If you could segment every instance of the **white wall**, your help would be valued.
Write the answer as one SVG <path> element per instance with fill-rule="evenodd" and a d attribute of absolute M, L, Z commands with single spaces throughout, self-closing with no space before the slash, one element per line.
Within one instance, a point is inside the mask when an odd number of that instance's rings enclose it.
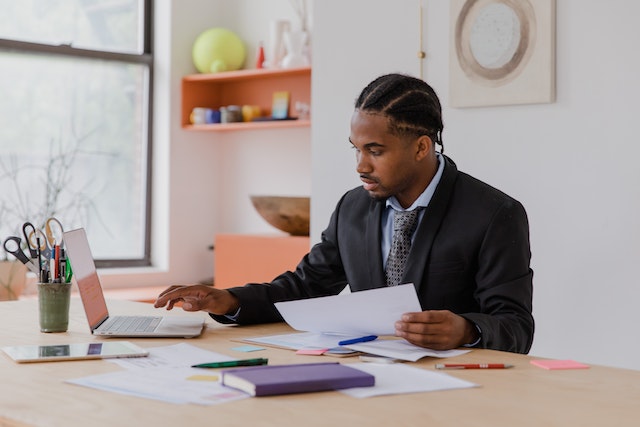
<path fill-rule="evenodd" d="M 457 162 L 459 168 L 497 187 L 522 201 L 529 213 L 534 272 L 534 313 L 538 327 L 531 355 L 570 359 L 640 370 L 637 354 L 640 350 L 635 313 L 640 294 L 636 270 L 640 257 L 640 168 L 637 163 L 640 152 L 637 135 L 640 63 L 636 22 L 640 14 L 640 3 L 617 0 L 597 2 L 566 0 L 557 1 L 557 101 L 553 104 L 461 109 L 448 108 L 449 2 L 442 0 L 425 0 L 426 80 L 433 85 L 443 102 L 445 152 Z M 358 184 L 346 140 L 354 97 L 373 76 L 398 70 L 416 74 L 414 41 L 418 32 L 413 0 L 400 2 L 388 0 L 325 0 L 314 4 L 314 86 L 312 235 L 317 239 L 337 199 L 347 187 Z"/>
<path fill-rule="evenodd" d="M 251 205 L 249 194 L 262 194 L 308 196 L 311 191 L 310 179 L 311 159 L 310 130 L 301 128 L 270 132 L 248 131 L 229 133 L 192 132 L 181 129 L 180 88 L 182 76 L 196 73 L 191 56 L 192 45 L 200 32 L 213 27 L 225 27 L 237 33 L 245 43 L 247 50 L 246 68 L 253 68 L 256 49 L 260 41 L 268 39 L 270 20 L 282 18 L 290 20 L 297 27 L 296 15 L 288 0 L 271 0 L 267 2 L 252 0 L 161 0 L 154 3 L 156 17 L 154 119 L 154 158 L 153 267 L 145 269 L 100 270 L 103 285 L 108 288 L 135 286 L 164 286 L 196 282 L 213 277 L 214 255 L 208 248 L 213 242 L 216 233 L 250 233 L 283 234 L 264 221 Z"/>
<path fill-rule="evenodd" d="M 225 27 L 235 32 L 244 42 L 247 49 L 245 68 L 254 68 L 256 47 L 260 41 L 268 38 L 270 21 L 277 18 L 290 19 L 295 26 L 295 13 L 287 0 L 273 0 L 269 2 L 217 0 L 188 0 L 174 3 L 172 22 L 172 80 L 171 145 L 171 234 L 175 243 L 169 246 L 190 250 L 189 259 L 175 260 L 186 253 L 181 250 L 171 255 L 171 264 L 177 267 L 178 280 L 184 280 L 184 276 L 199 274 L 200 279 L 213 276 L 213 255 L 207 249 L 217 233 L 260 233 L 283 234 L 264 221 L 256 212 L 248 197 L 253 194 L 292 195 L 310 196 L 311 164 L 310 130 L 300 128 L 271 131 L 250 131 L 217 133 L 184 131 L 180 126 L 180 80 L 183 75 L 196 72 L 191 60 L 191 48 L 196 37 L 203 31 L 212 27 Z"/>
<path fill-rule="evenodd" d="M 418 14 L 419 0 L 402 0 L 402 8 L 397 1 L 385 0 L 322 0 L 314 2 L 312 109 L 312 203 L 311 226 L 312 240 L 318 241 L 340 196 L 347 190 L 361 184 L 355 170 L 355 154 L 348 139 L 350 132 L 349 125 L 354 103 L 361 90 L 373 79 L 383 73 L 398 72 L 417 74 L 420 66 L 417 56 L 419 41 Z"/>

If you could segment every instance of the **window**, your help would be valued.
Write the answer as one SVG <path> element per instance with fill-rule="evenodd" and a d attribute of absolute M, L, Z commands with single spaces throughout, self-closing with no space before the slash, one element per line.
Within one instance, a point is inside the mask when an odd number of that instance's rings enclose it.
<path fill-rule="evenodd" d="M 150 184 L 152 55 L 151 48 L 151 0 L 0 0 L 0 154 L 0 238 L 21 232 L 21 225 L 28 220 L 37 226 L 53 215 L 68 229 L 84 227 L 87 231 L 97 265 L 101 267 L 116 266 L 149 265 L 150 256 Z"/>

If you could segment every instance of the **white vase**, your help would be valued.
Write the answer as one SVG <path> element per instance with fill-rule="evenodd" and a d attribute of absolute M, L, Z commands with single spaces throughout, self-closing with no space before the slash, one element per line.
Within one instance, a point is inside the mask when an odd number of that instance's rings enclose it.
<path fill-rule="evenodd" d="M 308 37 L 307 31 L 291 31 L 284 34 L 284 43 L 287 53 L 282 62 L 282 68 L 291 68 L 309 66 L 309 59 L 304 53 Z"/>
<path fill-rule="evenodd" d="M 265 63 L 262 65 L 266 68 L 280 68 L 285 52 L 284 39 L 283 41 L 284 36 L 290 29 L 291 23 L 287 20 L 275 20 L 270 22 L 270 33 L 268 49 L 266 53 Z"/>

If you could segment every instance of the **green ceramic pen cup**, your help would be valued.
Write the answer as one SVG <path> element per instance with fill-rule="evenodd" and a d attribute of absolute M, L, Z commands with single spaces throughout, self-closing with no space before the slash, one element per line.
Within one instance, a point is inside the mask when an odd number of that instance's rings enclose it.
<path fill-rule="evenodd" d="M 71 283 L 38 283 L 39 317 L 40 328 L 41 332 L 66 332 L 68 328 L 71 286 Z"/>

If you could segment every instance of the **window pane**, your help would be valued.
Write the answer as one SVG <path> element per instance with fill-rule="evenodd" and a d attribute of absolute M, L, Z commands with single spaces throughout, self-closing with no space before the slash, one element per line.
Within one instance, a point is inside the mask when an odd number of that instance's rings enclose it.
<path fill-rule="evenodd" d="M 143 0 L 7 0 L 0 0 L 0 38 L 54 45 L 69 44 L 77 48 L 139 54 L 143 52 Z"/>
<path fill-rule="evenodd" d="M 0 68 L 4 77 L 0 82 L 0 163 L 0 236 L 4 237 L 17 232 L 25 220 L 40 223 L 49 216 L 56 216 L 67 229 L 83 226 L 87 229 L 95 259 L 144 259 L 147 150 L 146 139 L 148 72 L 146 66 L 112 62 L 15 53 L 0 53 Z"/>

